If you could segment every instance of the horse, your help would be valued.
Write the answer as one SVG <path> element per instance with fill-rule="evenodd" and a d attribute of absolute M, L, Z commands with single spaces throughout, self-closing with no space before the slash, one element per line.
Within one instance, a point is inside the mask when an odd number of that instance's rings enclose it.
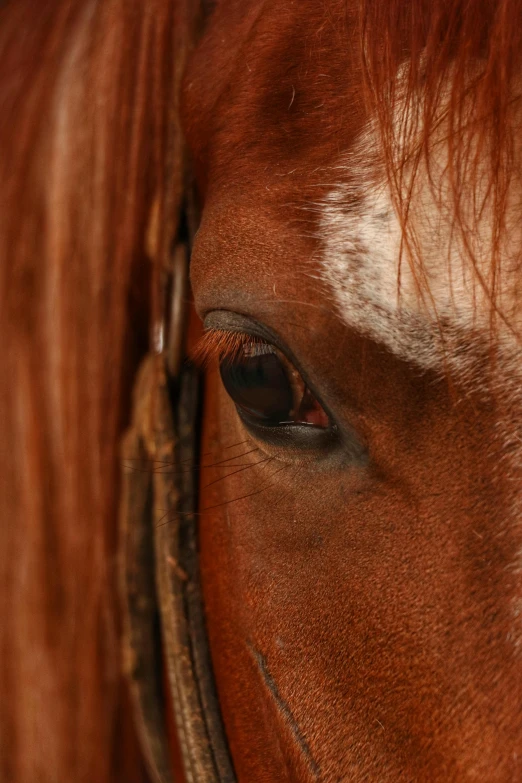
<path fill-rule="evenodd" d="M 224 0 L 202 5 L 160 2 L 132 12 L 115 2 L 39 12 L 53 88 L 52 124 L 31 136 L 42 102 L 29 102 L 24 136 L 2 129 L 31 176 L 4 178 L 17 193 L 30 193 L 24 232 L 6 223 L 15 265 L 10 289 L 8 365 L 21 390 L 6 441 L 13 447 L 2 469 L 7 511 L 23 478 L 29 542 L 4 531 L 26 578 L 10 567 L 10 592 L 27 611 L 10 621 L 22 664 L 11 661 L 9 710 L 23 693 L 9 737 L 42 747 L 43 706 L 31 712 L 25 676 L 41 698 L 48 693 L 63 710 L 53 724 L 51 761 L 10 752 L 5 779 L 56 779 L 56 769 L 78 778 L 140 780 L 135 735 L 154 779 L 200 781 L 311 783 L 317 781 L 517 781 L 522 740 L 520 629 L 521 476 L 520 317 L 520 0 L 404 2 Z M 92 696 L 71 729 L 63 718 L 75 712 L 58 687 L 89 672 L 81 691 Z M 117 579 L 109 565 L 124 540 L 122 628 L 110 615 Z M 131 418 L 124 444 L 122 532 L 115 534 L 118 439 Z M 138 717 L 129 723 L 115 651 L 124 632 L 128 695 Z M 91 573 L 85 551 L 96 561 L 95 592 L 87 592 L 88 625 L 78 628 Z M 180 328 L 189 250 L 191 293 L 185 335 Z M 33 630 L 27 618 L 44 580 L 42 617 Z M 33 260 L 43 224 L 47 264 L 39 268 Z M 203 399 L 198 401 L 199 373 L 179 358 L 183 351 L 204 372 Z M 130 389 L 146 347 L 153 348 L 139 372 L 130 414 Z M 52 166 L 42 183 L 42 154 L 50 149 Z M 109 690 L 111 710 L 100 723 L 98 710 Z M 35 648 L 43 655 L 45 679 L 32 662 Z M 88 107 L 84 136 L 73 127 Z M 80 741 L 75 755 L 64 740 L 74 735 Z M 81 219 L 95 215 L 92 237 Z M 96 519 L 97 534 L 77 522 Z M 43 303 L 33 311 L 35 291 L 43 291 Z M 69 619 L 64 637 L 56 617 Z M 17 81 L 7 96 L 23 94 Z M 39 83 L 29 95 L 47 95 Z M 52 471 L 45 493 L 44 466 Z"/>

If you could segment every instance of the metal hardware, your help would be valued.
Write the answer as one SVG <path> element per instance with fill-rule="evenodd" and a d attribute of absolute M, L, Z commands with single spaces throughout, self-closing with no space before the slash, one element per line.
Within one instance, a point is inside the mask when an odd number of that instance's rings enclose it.
<path fill-rule="evenodd" d="M 179 374 L 184 356 L 185 327 L 186 315 L 186 305 L 188 289 L 188 272 L 189 262 L 187 245 L 183 243 L 178 243 L 175 248 L 172 261 L 172 271 L 170 289 L 170 311 L 168 321 L 168 331 L 166 341 L 166 361 L 169 374 L 173 378 Z"/>

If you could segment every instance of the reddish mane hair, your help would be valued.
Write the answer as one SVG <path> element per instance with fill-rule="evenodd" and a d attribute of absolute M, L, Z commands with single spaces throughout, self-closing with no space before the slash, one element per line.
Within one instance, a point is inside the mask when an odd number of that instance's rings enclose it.
<path fill-rule="evenodd" d="M 360 4 L 361 32 L 361 54 L 368 109 L 376 117 L 392 194 L 402 220 L 405 241 L 421 287 L 428 286 L 417 250 L 417 242 L 408 225 L 409 200 L 421 162 L 425 163 L 430 174 L 434 153 L 441 142 L 446 147 L 447 171 L 454 211 L 454 227 L 461 237 L 465 253 L 491 303 L 491 325 L 495 325 L 497 314 L 505 321 L 505 315 L 498 312 L 497 302 L 501 265 L 501 244 L 507 231 L 506 214 L 510 190 L 521 186 L 521 114 L 522 2 L 518 0 L 420 1 L 409 3 L 399 0 L 383 3 L 372 0 L 363 0 Z M 489 268 L 480 265 L 469 239 L 486 211 L 492 216 L 489 232 Z M 412 121 L 411 108 L 413 102 L 422 108 Z M 520 268 L 522 247 L 516 252 L 516 264 Z"/>
<path fill-rule="evenodd" d="M 145 256 L 145 238 L 152 202 L 158 198 L 163 219 L 159 247 L 164 253 L 172 234 L 173 192 L 180 187 L 180 175 L 169 157 L 175 103 L 173 54 L 181 0 L 105 1 L 12 0 L 0 10 L 0 150 L 0 335 L 0 417 L 2 441 L 0 452 L 0 603 L 0 779 L 18 783 L 61 780 L 129 783 L 142 778 L 142 765 L 135 751 L 122 688 L 116 587 L 118 442 L 127 419 L 132 377 L 148 339 L 150 265 Z M 406 228 L 408 212 L 406 158 L 397 158 L 397 73 L 402 67 L 401 97 L 422 96 L 422 130 L 414 153 L 429 162 L 442 108 L 447 119 L 450 175 L 456 207 L 455 218 L 464 234 L 469 231 L 461 201 L 461 181 L 478 179 L 485 160 L 488 174 L 486 197 L 494 213 L 490 271 L 482 280 L 495 304 L 508 188 L 519 175 L 517 148 L 518 92 L 522 51 L 522 0 L 360 0 L 361 64 L 365 72 L 369 110 L 376 113 L 389 175 Z"/>
<path fill-rule="evenodd" d="M 0 632 L 0 779 L 4 781 L 129 781 L 142 779 L 143 768 L 136 751 L 122 685 L 116 588 L 117 506 L 119 475 L 119 439 L 126 422 L 132 378 L 139 357 L 147 347 L 150 264 L 145 255 L 145 234 L 153 199 L 159 199 L 162 212 L 172 209 L 172 191 L 179 188 L 180 170 L 169 160 L 174 99 L 175 8 L 171 0 L 124 1 L 16 0 L 0 10 L 0 96 L 1 198 L 0 331 L 2 335 L 0 398 L 2 438 L 0 476 L 1 625 Z M 167 239 L 173 220 L 160 221 Z"/>

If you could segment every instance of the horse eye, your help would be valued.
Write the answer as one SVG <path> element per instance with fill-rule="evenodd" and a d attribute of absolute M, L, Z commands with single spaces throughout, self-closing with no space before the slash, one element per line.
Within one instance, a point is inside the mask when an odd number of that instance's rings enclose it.
<path fill-rule="evenodd" d="M 243 415 L 257 424 L 274 427 L 279 425 L 302 424 L 325 428 L 329 426 L 328 417 L 306 385 L 298 372 L 276 348 L 267 343 L 250 343 L 246 342 L 233 358 L 224 358 L 220 364 L 220 372 L 225 389 Z"/>

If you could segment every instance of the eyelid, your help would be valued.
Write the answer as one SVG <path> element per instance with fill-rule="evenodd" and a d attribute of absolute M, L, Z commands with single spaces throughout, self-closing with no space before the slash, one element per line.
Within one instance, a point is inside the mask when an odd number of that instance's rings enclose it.
<path fill-rule="evenodd" d="M 190 357 L 197 365 L 207 366 L 214 360 L 220 362 L 226 359 L 232 361 L 236 358 L 250 346 L 256 345 L 266 347 L 265 353 L 275 352 L 275 347 L 260 337 L 236 330 L 228 330 L 211 327 L 207 329 L 192 351 Z"/>

